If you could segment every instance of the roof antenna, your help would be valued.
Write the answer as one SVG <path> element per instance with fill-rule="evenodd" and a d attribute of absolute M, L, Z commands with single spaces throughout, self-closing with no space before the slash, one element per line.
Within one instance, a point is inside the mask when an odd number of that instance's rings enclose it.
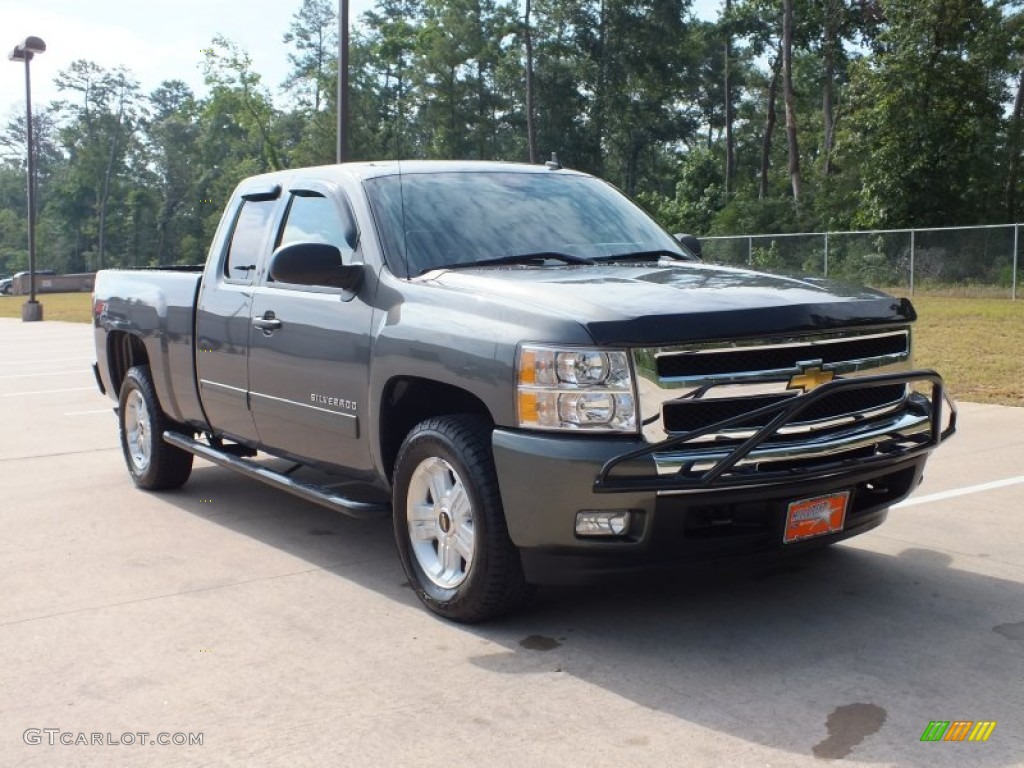
<path fill-rule="evenodd" d="M 551 159 L 545 162 L 545 167 L 550 170 L 561 170 L 562 166 L 559 161 L 555 152 L 551 152 Z"/>

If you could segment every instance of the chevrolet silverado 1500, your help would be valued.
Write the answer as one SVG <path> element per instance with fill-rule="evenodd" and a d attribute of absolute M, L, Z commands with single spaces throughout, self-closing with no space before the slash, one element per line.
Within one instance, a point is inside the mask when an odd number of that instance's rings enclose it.
<path fill-rule="evenodd" d="M 242 181 L 227 206 L 204 267 L 100 271 L 93 302 L 98 385 L 115 399 L 126 466 L 138 487 L 155 491 L 185 484 L 195 455 L 349 515 L 392 515 L 400 560 L 418 597 L 434 612 L 457 621 L 478 621 L 515 609 L 536 583 L 572 581 L 713 557 L 810 549 L 870 530 L 919 484 L 928 453 L 955 430 L 955 408 L 936 373 L 911 367 L 913 307 L 907 300 L 819 279 L 777 276 L 704 264 L 623 195 L 600 179 L 556 167 L 452 162 L 386 162 L 339 165 L 271 173 Z"/>

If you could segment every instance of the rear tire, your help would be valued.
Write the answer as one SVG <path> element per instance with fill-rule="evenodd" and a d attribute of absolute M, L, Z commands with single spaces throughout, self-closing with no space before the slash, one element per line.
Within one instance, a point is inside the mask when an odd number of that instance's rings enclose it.
<path fill-rule="evenodd" d="M 127 372 L 119 394 L 119 428 L 121 445 L 127 467 L 136 486 L 148 490 L 168 490 L 180 487 L 188 480 L 192 469 L 193 454 L 170 445 L 163 440 L 163 434 L 174 423 L 168 420 L 161 409 L 152 384 L 149 366 L 134 366 Z"/>
<path fill-rule="evenodd" d="M 393 510 L 395 536 L 402 564 L 414 591 L 427 608 L 441 617 L 464 623 L 480 622 L 514 611 L 526 601 L 531 591 L 525 580 L 518 551 L 508 536 L 491 450 L 491 426 L 482 418 L 465 415 L 433 418 L 418 424 L 407 436 L 399 452 L 394 475 Z"/>

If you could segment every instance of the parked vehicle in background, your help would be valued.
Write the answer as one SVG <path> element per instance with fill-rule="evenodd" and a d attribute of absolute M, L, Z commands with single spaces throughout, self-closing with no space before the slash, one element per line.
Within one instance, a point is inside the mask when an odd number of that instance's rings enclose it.
<path fill-rule="evenodd" d="M 35 276 L 53 276 L 57 274 L 54 269 L 41 269 L 35 271 Z M 15 273 L 12 277 L 12 281 L 23 277 L 27 278 L 30 274 L 30 272 L 26 270 Z"/>
<path fill-rule="evenodd" d="M 5 293 L 10 294 L 25 294 L 29 293 L 29 289 L 28 285 L 30 273 L 29 271 L 21 271 L 14 274 L 8 281 Z M 37 286 L 39 289 L 40 277 L 47 276 L 53 277 L 56 273 L 51 269 L 44 269 L 35 271 Z M 0 284 L 0 291 L 4 287 Z"/>
<path fill-rule="evenodd" d="M 94 293 L 96 373 L 100 388 L 116 399 L 123 455 L 134 483 L 149 491 L 176 488 L 188 480 L 194 455 L 350 515 L 392 514 L 398 552 L 412 587 L 429 610 L 458 621 L 480 621 L 519 607 L 533 584 L 585 580 L 706 558 L 816 548 L 872 529 L 919 484 L 929 452 L 955 431 L 955 410 L 937 373 L 911 367 L 913 305 L 882 293 L 835 283 L 704 265 L 616 189 L 593 177 L 553 167 L 458 162 L 342 164 L 280 172 L 243 180 L 231 198 L 204 267 L 100 271 Z M 343 476 L 318 485 L 295 479 L 292 469 L 310 466 Z M 293 462 L 285 472 L 253 459 L 258 451 Z"/>
<path fill-rule="evenodd" d="M 12 289 L 13 279 L 9 277 L 0 279 L 0 294 L 5 295 L 9 295 Z"/>

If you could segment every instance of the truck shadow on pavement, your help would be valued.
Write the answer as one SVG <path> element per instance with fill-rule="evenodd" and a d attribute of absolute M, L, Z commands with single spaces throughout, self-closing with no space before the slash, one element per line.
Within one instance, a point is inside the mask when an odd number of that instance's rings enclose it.
<path fill-rule="evenodd" d="M 658 718 L 676 717 L 734 740 L 767 746 L 807 760 L 846 759 L 890 765 L 1019 765 L 1024 749 L 1024 591 L 1017 581 L 955 569 L 945 553 L 907 546 L 893 556 L 870 550 L 873 537 L 885 538 L 884 528 L 857 541 L 803 557 L 695 567 L 667 576 L 602 587 L 542 589 L 524 613 L 482 626 L 449 626 L 495 643 L 500 648 L 469 658 L 475 666 L 498 675 L 536 675 L 550 685 L 569 675 L 651 710 L 650 733 L 616 732 L 610 721 L 608 738 L 641 749 L 662 739 Z M 419 605 L 402 574 L 388 520 L 355 521 L 263 487 L 216 468 L 200 466 L 185 490 L 162 497 L 181 509 L 263 542 L 414 609 Z M 921 735 L 931 720 L 995 720 L 1000 724 L 987 744 L 922 744 Z M 1012 571 L 1015 565 L 990 561 L 993 570 Z M 217 505 L 198 503 L 216 489 Z"/>

